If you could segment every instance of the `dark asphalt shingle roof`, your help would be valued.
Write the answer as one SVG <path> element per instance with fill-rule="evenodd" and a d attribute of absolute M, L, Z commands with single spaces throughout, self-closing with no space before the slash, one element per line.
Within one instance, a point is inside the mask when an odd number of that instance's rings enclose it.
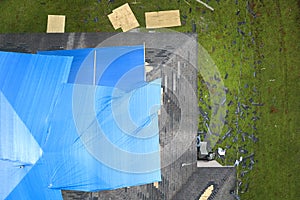
<path fill-rule="evenodd" d="M 104 191 L 91 193 L 89 192 L 67 191 L 62 191 L 64 199 L 68 199 L 72 200 L 77 199 L 131 199 L 146 199 L 148 200 L 167 199 L 171 196 L 175 199 L 199 199 L 200 195 L 210 184 L 214 184 L 216 188 L 212 198 L 209 200 L 225 200 L 235 199 L 228 192 L 235 187 L 235 168 L 230 168 L 226 167 L 220 168 L 197 168 L 195 167 L 183 169 L 180 168 L 182 162 L 193 162 L 196 158 L 196 151 L 195 144 L 191 144 L 191 146 L 181 158 L 175 161 L 176 162 L 162 170 L 163 180 L 160 184 L 159 189 L 157 189 L 151 184 L 128 188 L 126 191 L 124 188 L 111 191 Z M 40 50 L 48 50 L 76 48 L 82 48 L 93 47 L 115 34 L 116 33 L 73 33 L 55 34 L 38 33 L 34 34 L 0 34 L 0 51 L 11 51 L 29 53 L 35 53 Z M 160 62 L 164 64 L 169 55 L 167 51 L 157 51 L 149 49 L 148 56 L 148 60 L 152 63 Z M 174 147 L 173 151 L 178 151 L 178 147 Z M 188 78 L 194 80 L 193 76 Z M 170 46 L 169 51 L 173 51 Z M 174 100 L 174 105 L 177 103 Z"/>

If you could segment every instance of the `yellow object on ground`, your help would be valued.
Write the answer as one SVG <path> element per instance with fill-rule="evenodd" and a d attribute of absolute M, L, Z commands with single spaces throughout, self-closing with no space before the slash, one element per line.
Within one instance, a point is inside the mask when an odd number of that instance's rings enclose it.
<path fill-rule="evenodd" d="M 115 9 L 114 9 L 112 13 L 108 15 L 108 17 L 114 28 L 115 29 L 121 28 L 123 32 L 125 32 L 137 27 L 139 27 L 139 24 L 137 20 L 128 3 L 127 3 L 123 5 Z"/>
<path fill-rule="evenodd" d="M 178 10 L 167 10 L 169 11 L 150 12 L 146 12 L 145 14 L 146 24 L 146 28 L 161 28 L 168 27 L 181 26 L 180 15 L 180 11 Z"/>
<path fill-rule="evenodd" d="M 47 32 L 48 33 L 64 33 L 65 31 L 65 15 L 48 15 Z"/>

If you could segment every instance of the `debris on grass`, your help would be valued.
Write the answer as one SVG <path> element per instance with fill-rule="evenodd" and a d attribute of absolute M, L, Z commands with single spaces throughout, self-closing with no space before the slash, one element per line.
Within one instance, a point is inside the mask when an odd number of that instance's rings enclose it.
<path fill-rule="evenodd" d="M 229 129 L 227 133 L 222 137 L 223 142 L 226 138 L 231 136 L 231 133 L 232 129 Z"/>
<path fill-rule="evenodd" d="M 247 6 L 246 7 L 248 12 L 255 18 L 256 18 L 256 14 L 253 10 L 251 5 L 253 5 L 248 2 L 250 1 L 247 1 Z"/>
<path fill-rule="evenodd" d="M 196 33 L 196 24 L 194 20 L 192 20 L 192 33 Z"/>
<path fill-rule="evenodd" d="M 237 28 L 238 33 L 242 35 L 243 36 L 245 36 L 245 33 L 239 28 Z"/>
<path fill-rule="evenodd" d="M 50 33 L 64 33 L 65 31 L 65 20 L 66 16 L 64 15 L 48 15 L 47 27 L 47 31 L 45 32 Z"/>
<path fill-rule="evenodd" d="M 228 77 L 228 73 L 226 72 L 224 79 L 226 80 Z"/>
<path fill-rule="evenodd" d="M 247 23 L 244 21 L 240 21 L 242 22 L 238 22 L 238 24 L 239 26 Z"/>
<path fill-rule="evenodd" d="M 190 6 L 190 3 L 185 0 L 184 1 L 185 3 Z"/>
<path fill-rule="evenodd" d="M 205 6 L 207 8 L 211 10 L 211 11 L 215 11 L 214 10 L 212 7 L 200 0 L 195 0 Z"/>
<path fill-rule="evenodd" d="M 123 32 L 126 32 L 134 28 L 136 28 L 140 25 L 139 24 L 137 20 L 128 3 L 127 3 L 123 5 L 115 9 L 114 9 L 112 13 L 108 15 L 108 17 L 114 28 L 115 29 L 121 28 Z"/>
<path fill-rule="evenodd" d="M 241 105 L 244 110 L 248 110 L 250 107 L 248 105 L 242 104 Z"/>
<path fill-rule="evenodd" d="M 264 103 L 256 103 L 252 102 L 252 105 L 255 106 L 264 106 Z"/>
<path fill-rule="evenodd" d="M 258 142 L 258 138 L 256 137 L 252 134 L 252 135 L 247 136 L 255 143 Z"/>
<path fill-rule="evenodd" d="M 147 30 L 149 28 L 161 28 L 172 27 L 181 26 L 180 15 L 180 11 L 178 10 L 166 10 L 168 11 L 150 12 L 146 12 L 145 14 L 146 26 Z"/>

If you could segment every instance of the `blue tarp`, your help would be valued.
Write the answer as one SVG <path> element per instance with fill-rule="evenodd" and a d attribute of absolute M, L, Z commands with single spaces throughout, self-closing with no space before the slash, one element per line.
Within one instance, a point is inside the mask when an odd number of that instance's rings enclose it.
<path fill-rule="evenodd" d="M 102 189 L 113 189 L 121 187 L 143 184 L 160 180 L 159 140 L 158 136 L 157 111 L 160 99 L 160 83 L 157 81 L 150 83 L 143 87 L 127 92 L 118 91 L 114 94 L 114 88 L 97 86 L 73 85 L 65 85 L 61 98 L 57 103 L 50 120 L 52 122 L 49 128 L 50 132 L 45 148 L 55 155 L 56 162 L 49 163 L 53 172 L 51 179 L 51 187 L 62 189 L 92 191 Z M 137 118 L 138 114 L 140 117 L 140 121 L 134 121 L 128 117 Z M 122 116 L 121 122 L 113 115 L 118 114 Z M 129 130 L 128 123 L 134 123 L 134 128 Z M 124 101 L 129 103 L 126 107 L 122 107 Z M 57 137 L 57 132 L 60 132 L 60 138 Z M 138 98 L 140 103 L 135 103 Z M 58 152 L 62 157 L 57 156 Z M 127 121 L 127 125 L 123 122 Z"/>
<path fill-rule="evenodd" d="M 127 51 L 120 47 L 123 59 L 115 59 L 106 66 L 102 65 L 106 70 L 97 65 L 97 71 L 104 71 L 98 78 L 97 85 L 91 85 L 92 82 L 76 81 L 70 77 L 79 76 L 82 72 L 76 71 L 76 56 L 69 52 L 62 56 L 35 55 L 0 52 L 0 177 L 1 187 L 0 194 L 0 199 L 61 199 L 60 189 L 91 191 L 112 189 L 160 181 L 160 161 L 157 111 L 160 105 L 160 79 L 150 83 L 144 82 L 144 70 L 140 66 L 144 61 L 144 56 L 140 50 L 141 46 L 130 47 Z M 131 81 L 118 84 L 124 75 L 131 77 Z M 128 60 L 137 60 L 126 63 L 126 55 L 129 56 Z M 108 48 L 108 52 L 114 55 L 112 48 Z M 96 50 L 97 57 L 101 57 L 101 53 Z M 113 48 L 118 56 L 118 48 Z M 105 48 L 101 48 L 101 52 L 106 52 Z M 136 69 L 136 73 L 130 73 Z M 111 69 L 116 67 L 120 70 Z"/>
<path fill-rule="evenodd" d="M 144 46 L 122 46 L 120 47 L 90 48 L 70 50 L 42 51 L 38 52 L 38 54 L 49 55 L 73 56 L 73 60 L 68 80 L 68 83 L 89 84 L 93 84 L 94 76 L 95 72 L 96 84 L 98 85 L 105 86 L 109 86 L 119 88 L 125 90 L 129 90 L 139 86 L 145 83 L 144 78 Z"/>
<path fill-rule="evenodd" d="M 68 75 L 72 61 L 72 57 L 60 57 L 35 55 L 14 53 L 0 52 L 0 137 L 0 181 L 1 185 L 0 194 L 0 199 L 47 199 L 48 197 L 54 199 L 61 199 L 61 192 L 47 189 L 46 183 L 47 177 L 47 169 L 45 165 L 40 164 L 43 153 L 41 146 L 47 139 L 47 130 L 48 118 L 55 104 L 54 104 L 61 90 L 62 84 L 67 82 Z"/>

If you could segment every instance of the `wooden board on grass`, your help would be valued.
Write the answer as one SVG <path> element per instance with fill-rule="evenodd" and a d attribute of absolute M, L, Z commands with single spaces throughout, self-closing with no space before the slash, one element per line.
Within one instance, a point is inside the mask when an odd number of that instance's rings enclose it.
<path fill-rule="evenodd" d="M 65 15 L 48 15 L 47 32 L 48 33 L 64 33 L 65 31 Z"/>
<path fill-rule="evenodd" d="M 108 15 L 108 17 L 112 24 L 115 30 L 116 29 L 121 28 L 123 32 L 129 31 L 130 30 L 139 26 L 139 24 L 137 20 L 128 3 L 127 3 L 123 5 L 115 9 L 114 9 L 112 13 Z"/>
<path fill-rule="evenodd" d="M 169 11 L 150 12 L 146 12 L 145 14 L 146 24 L 146 28 L 159 28 L 170 27 L 181 26 L 180 15 L 180 14 L 179 10 L 167 10 Z"/>

